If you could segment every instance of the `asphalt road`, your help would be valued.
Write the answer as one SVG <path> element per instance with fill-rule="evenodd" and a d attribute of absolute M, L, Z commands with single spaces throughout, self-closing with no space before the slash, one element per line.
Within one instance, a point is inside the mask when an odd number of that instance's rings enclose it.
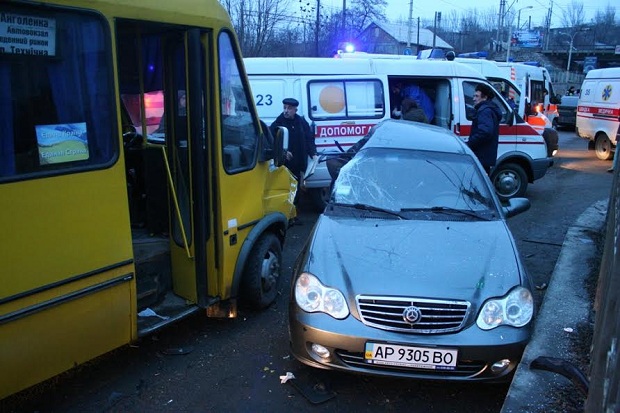
<path fill-rule="evenodd" d="M 103 356 L 72 371 L 1 402 L 0 412 L 169 412 L 394 412 L 499 412 L 509 386 L 419 381 L 366 377 L 313 369 L 301 365 L 290 356 L 288 350 L 287 309 L 290 275 L 294 260 L 316 218 L 316 214 L 302 208 L 299 215 L 304 224 L 290 229 L 284 251 L 285 275 L 277 303 L 263 312 L 251 313 L 241 310 L 238 318 L 233 320 L 216 320 L 197 315 L 152 336 Z M 530 211 L 510 219 L 509 223 L 534 283 L 541 288 L 536 290 L 537 304 L 541 302 L 568 228 L 583 211 L 595 202 L 608 197 L 613 174 L 605 173 L 611 162 L 600 161 L 573 132 L 560 132 L 560 153 L 555 165 L 544 178 L 529 187 L 527 194 L 533 204 Z M 331 399 L 314 405 L 289 383 L 281 385 L 279 376 L 293 371 L 298 385 L 310 389 L 308 394 Z M 183 355 L 166 355 L 168 349 L 182 349 Z"/>

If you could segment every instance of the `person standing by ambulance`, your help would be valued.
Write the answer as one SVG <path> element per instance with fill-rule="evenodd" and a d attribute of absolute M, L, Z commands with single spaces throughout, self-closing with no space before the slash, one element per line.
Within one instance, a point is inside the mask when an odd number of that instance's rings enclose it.
<path fill-rule="evenodd" d="M 275 136 L 278 127 L 282 126 L 287 128 L 289 132 L 289 147 L 286 156 L 286 165 L 291 172 L 295 175 L 298 181 L 302 179 L 307 166 L 308 157 L 312 158 L 317 155 L 314 135 L 307 121 L 302 117 L 297 114 L 299 103 L 295 98 L 287 98 L 283 100 L 283 113 L 277 117 L 270 127 L 272 134 Z"/>
<path fill-rule="evenodd" d="M 475 111 L 472 123 L 471 132 L 467 143 L 469 147 L 475 154 L 489 176 L 492 168 L 495 164 L 497 156 L 499 135 L 499 125 L 502 114 L 498 106 L 493 101 L 494 93 L 490 86 L 483 84 L 477 84 L 473 98 Z"/>
<path fill-rule="evenodd" d="M 286 156 L 285 166 L 294 174 L 298 181 L 298 189 L 295 200 L 296 205 L 299 197 L 299 183 L 303 181 L 305 172 L 307 168 L 308 157 L 313 158 L 317 155 L 314 133 L 305 119 L 297 114 L 299 103 L 295 98 L 286 98 L 282 100 L 283 106 L 283 111 L 270 126 L 271 133 L 275 136 L 278 127 L 282 126 L 287 128 L 289 132 L 289 147 Z"/>

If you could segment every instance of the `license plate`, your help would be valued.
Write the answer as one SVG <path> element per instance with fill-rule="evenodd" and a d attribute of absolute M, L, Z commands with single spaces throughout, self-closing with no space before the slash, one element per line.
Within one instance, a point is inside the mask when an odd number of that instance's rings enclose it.
<path fill-rule="evenodd" d="M 406 346 L 382 343 L 372 343 L 368 342 L 365 346 L 365 362 L 372 364 L 388 365 L 421 369 L 444 370 L 454 370 L 456 367 L 458 350 Z"/>

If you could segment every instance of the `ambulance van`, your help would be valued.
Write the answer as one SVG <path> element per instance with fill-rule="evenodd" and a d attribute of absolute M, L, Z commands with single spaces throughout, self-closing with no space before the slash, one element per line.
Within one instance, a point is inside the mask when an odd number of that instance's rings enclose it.
<path fill-rule="evenodd" d="M 576 130 L 578 135 L 589 140 L 594 148 L 597 157 L 602 160 L 609 160 L 614 156 L 615 150 L 620 133 L 620 68 L 591 69 L 587 74 L 581 87 L 577 111 Z"/>
<path fill-rule="evenodd" d="M 365 135 L 373 125 L 390 116 L 397 103 L 396 89 L 411 88 L 425 95 L 432 104 L 427 115 L 432 124 L 448 129 L 466 140 L 470 134 L 474 110 L 473 97 L 476 85 L 480 83 L 490 84 L 478 71 L 459 63 L 443 60 L 391 59 L 370 57 L 351 59 L 325 58 L 245 58 L 244 63 L 260 118 L 269 124 L 282 112 L 282 99 L 292 97 L 299 101 L 298 114 L 306 119 L 314 130 L 317 148 L 320 154 L 328 154 L 347 149 Z M 495 100 L 504 115 L 501 120 L 497 163 L 491 175 L 491 179 L 500 198 L 507 199 L 524 195 L 528 184 L 544 176 L 553 161 L 543 137 L 520 117 L 500 95 Z M 323 208 L 329 196 L 330 177 L 324 162 L 318 165 L 314 174 L 302 184 L 318 209 Z"/>
<path fill-rule="evenodd" d="M 546 128 L 553 128 L 553 123 L 544 113 L 550 113 L 549 110 L 544 110 L 542 106 L 549 107 L 554 107 L 549 101 L 549 96 L 544 96 L 544 88 L 552 88 L 548 79 L 546 80 L 550 85 L 544 86 L 544 81 L 539 82 L 524 73 L 519 85 L 517 85 L 517 71 L 515 67 L 518 64 L 513 64 L 506 66 L 502 63 L 484 59 L 464 58 L 455 58 L 454 60 L 460 63 L 466 64 L 482 73 L 509 102 L 513 102 L 515 108 L 522 117 L 537 131 L 542 135 Z M 547 103 L 541 103 L 532 109 L 531 104 L 536 98 L 546 100 Z M 543 89 L 532 86 L 532 82 L 543 85 Z M 537 95 L 533 100 L 531 95 L 534 90 Z M 542 76 L 543 71 L 538 70 L 534 70 L 539 72 Z M 530 94 L 522 93 L 529 90 Z M 528 102 L 531 106 L 528 108 Z"/>
<path fill-rule="evenodd" d="M 557 106 L 559 102 L 554 91 L 550 75 L 546 68 L 520 62 L 495 62 L 505 76 L 509 77 L 518 86 L 527 102 L 526 110 L 530 113 L 535 115 L 537 113 L 545 116 L 551 124 L 545 124 L 544 127 L 552 126 L 557 127 L 555 121 L 558 115 Z"/>

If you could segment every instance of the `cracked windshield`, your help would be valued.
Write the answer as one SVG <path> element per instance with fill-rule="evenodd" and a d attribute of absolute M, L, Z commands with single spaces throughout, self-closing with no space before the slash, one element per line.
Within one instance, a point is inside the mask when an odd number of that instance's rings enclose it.
<path fill-rule="evenodd" d="M 494 212 L 492 196 L 472 158 L 468 156 L 462 155 L 404 150 L 389 150 L 373 148 L 362 151 L 341 169 L 332 194 L 332 202 L 339 204 L 359 204 L 392 211 L 404 211 L 414 209 L 446 208 L 480 212 Z"/>

